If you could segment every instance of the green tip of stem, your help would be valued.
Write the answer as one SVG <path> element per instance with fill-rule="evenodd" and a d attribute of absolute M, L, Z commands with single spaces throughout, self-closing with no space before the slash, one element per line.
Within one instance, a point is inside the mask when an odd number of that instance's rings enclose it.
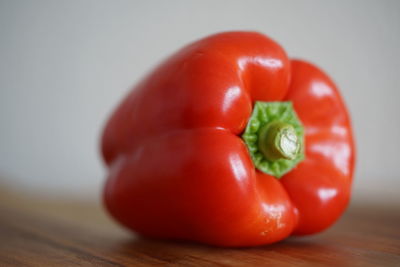
<path fill-rule="evenodd" d="M 258 145 L 260 150 L 268 160 L 275 161 L 279 159 L 286 159 L 291 160 L 295 159 L 300 147 L 299 139 L 294 129 L 290 124 L 278 121 L 275 121 L 268 124 L 264 125 L 260 131 L 258 140 L 260 141 Z"/>

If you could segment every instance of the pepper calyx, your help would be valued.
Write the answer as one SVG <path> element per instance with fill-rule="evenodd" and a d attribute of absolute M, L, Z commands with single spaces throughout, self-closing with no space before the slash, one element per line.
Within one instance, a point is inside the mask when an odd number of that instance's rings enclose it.
<path fill-rule="evenodd" d="M 253 162 L 256 168 L 260 171 L 280 179 L 285 174 L 295 167 L 298 163 L 304 159 L 304 129 L 294 110 L 291 102 L 262 102 L 256 101 L 254 107 L 253 111 L 242 137 L 248 149 Z"/>

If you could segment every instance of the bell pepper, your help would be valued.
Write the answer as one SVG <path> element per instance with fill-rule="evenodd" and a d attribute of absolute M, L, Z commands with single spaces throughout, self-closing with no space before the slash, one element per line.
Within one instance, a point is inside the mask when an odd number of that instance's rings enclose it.
<path fill-rule="evenodd" d="M 349 115 L 341 95 L 332 80 L 317 66 L 302 60 L 291 60 L 277 43 L 264 35 L 253 32 L 227 32 L 210 36 L 190 44 L 168 58 L 139 83 L 122 101 L 107 123 L 102 136 L 102 154 L 109 171 L 104 190 L 104 203 L 110 214 L 124 226 L 144 236 L 156 238 L 193 241 L 218 246 L 241 247 L 273 243 L 292 235 L 306 235 L 320 232 L 334 223 L 344 211 L 349 202 L 355 159 L 354 144 Z"/>

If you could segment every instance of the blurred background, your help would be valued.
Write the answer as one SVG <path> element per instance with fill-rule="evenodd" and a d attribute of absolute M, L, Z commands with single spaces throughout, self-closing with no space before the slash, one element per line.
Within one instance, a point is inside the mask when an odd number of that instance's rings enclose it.
<path fill-rule="evenodd" d="M 350 109 L 356 136 L 358 155 L 354 188 L 354 200 L 359 202 L 382 201 L 399 201 L 397 190 L 400 184 L 399 166 L 400 136 L 399 102 L 400 52 L 400 1 L 209 1 L 58 1 L 48 0 L 26 1 L 0 0 L 0 186 L 25 193 L 49 197 L 98 200 L 106 172 L 99 156 L 99 137 L 103 126 L 110 113 L 120 100 L 139 79 L 164 58 L 187 43 L 216 32 L 234 30 L 254 30 L 269 35 L 284 47 L 290 56 L 307 59 L 318 64 L 336 81 Z"/>

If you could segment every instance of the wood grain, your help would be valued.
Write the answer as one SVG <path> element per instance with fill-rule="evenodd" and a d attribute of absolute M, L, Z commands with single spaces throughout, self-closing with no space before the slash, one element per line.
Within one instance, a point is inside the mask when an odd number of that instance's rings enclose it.
<path fill-rule="evenodd" d="M 352 266 L 400 266 L 400 205 L 380 206 L 353 205 L 336 225 L 324 233 L 310 237 L 292 238 L 274 245 L 253 248 L 239 249 L 218 248 L 185 242 L 161 241 L 138 237 L 120 227 L 107 217 L 99 205 L 81 202 L 69 202 L 53 200 L 27 199 L 15 194 L 3 194 L 0 198 L 0 266 L 146 266 L 150 265 L 163 266 L 260 266 L 268 265 L 289 266 L 329 265 Z"/>

